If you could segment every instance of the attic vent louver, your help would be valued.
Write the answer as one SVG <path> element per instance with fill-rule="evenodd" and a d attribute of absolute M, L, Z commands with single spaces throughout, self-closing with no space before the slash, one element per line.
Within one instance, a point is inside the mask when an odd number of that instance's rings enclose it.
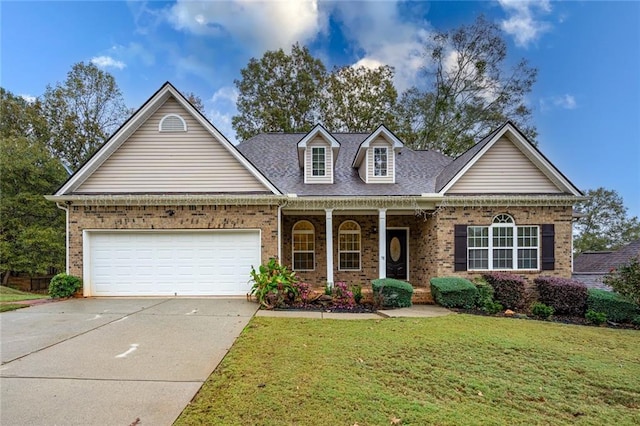
<path fill-rule="evenodd" d="M 187 127 L 186 123 L 182 117 L 176 114 L 167 114 L 161 119 L 159 126 L 159 132 L 187 132 Z"/>

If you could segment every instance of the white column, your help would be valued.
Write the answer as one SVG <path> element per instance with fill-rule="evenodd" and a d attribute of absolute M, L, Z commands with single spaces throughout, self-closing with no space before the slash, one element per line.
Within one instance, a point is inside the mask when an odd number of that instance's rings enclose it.
<path fill-rule="evenodd" d="M 386 209 L 379 209 L 379 221 L 378 225 L 379 245 L 379 278 L 381 279 L 386 278 L 386 213 Z"/>
<path fill-rule="evenodd" d="M 333 273 L 334 268 L 333 261 L 333 248 L 332 215 L 332 209 L 325 209 L 326 215 L 326 252 L 327 274 L 327 284 L 331 287 L 333 287 L 333 280 L 334 282 Z"/>

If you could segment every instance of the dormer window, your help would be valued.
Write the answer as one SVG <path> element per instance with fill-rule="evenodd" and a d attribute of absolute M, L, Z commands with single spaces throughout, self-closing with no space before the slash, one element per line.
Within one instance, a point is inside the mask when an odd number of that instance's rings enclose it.
<path fill-rule="evenodd" d="M 179 115 L 175 114 L 166 114 L 161 120 L 159 124 L 159 132 L 187 132 L 187 127 L 186 123 L 183 118 Z"/>
<path fill-rule="evenodd" d="M 326 176 L 326 152 L 325 147 L 312 147 L 312 176 Z"/>
<path fill-rule="evenodd" d="M 382 177 L 387 176 L 388 164 L 388 148 L 384 147 L 374 147 L 374 176 L 378 177 Z"/>

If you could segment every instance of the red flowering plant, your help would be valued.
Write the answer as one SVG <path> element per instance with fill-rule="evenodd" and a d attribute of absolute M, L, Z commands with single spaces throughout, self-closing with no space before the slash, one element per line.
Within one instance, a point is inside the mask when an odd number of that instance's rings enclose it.
<path fill-rule="evenodd" d="M 333 289 L 333 307 L 340 309 L 350 309 L 354 308 L 356 304 L 354 296 L 353 291 L 350 290 L 345 282 L 336 282 Z"/>

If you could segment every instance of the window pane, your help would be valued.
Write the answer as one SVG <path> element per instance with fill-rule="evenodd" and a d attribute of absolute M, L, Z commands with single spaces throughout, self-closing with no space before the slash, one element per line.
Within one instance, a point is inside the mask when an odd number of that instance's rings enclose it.
<path fill-rule="evenodd" d="M 468 255 L 468 269 L 488 269 L 488 249 L 470 249 Z"/>
<path fill-rule="evenodd" d="M 513 269 L 513 249 L 493 249 L 493 269 Z"/>
<path fill-rule="evenodd" d="M 518 247 L 538 247 L 538 228 L 534 226 L 525 226 L 521 227 L 518 227 Z"/>
<path fill-rule="evenodd" d="M 340 255 L 340 270 L 360 270 L 360 252 L 341 252 Z"/>
<path fill-rule="evenodd" d="M 314 251 L 314 243 L 313 234 L 294 234 L 293 239 L 293 245 L 294 243 L 293 251 Z"/>
<path fill-rule="evenodd" d="M 513 227 L 493 227 L 493 247 L 513 247 Z"/>
<path fill-rule="evenodd" d="M 482 247 L 487 248 L 489 244 L 488 233 L 488 227 L 468 227 L 467 235 L 469 248 Z"/>
<path fill-rule="evenodd" d="M 538 269 L 537 260 L 537 249 L 518 249 L 518 269 Z"/>
<path fill-rule="evenodd" d="M 313 176 L 325 176 L 325 150 L 322 148 L 312 148 L 312 172 Z"/>
<path fill-rule="evenodd" d="M 387 176 L 387 148 L 374 148 L 374 176 Z"/>
<path fill-rule="evenodd" d="M 360 249 L 359 238 L 359 234 L 353 233 L 341 233 L 339 237 L 339 245 L 340 243 L 339 251 L 359 251 Z"/>
<path fill-rule="evenodd" d="M 294 253 L 294 270 L 313 270 L 315 265 L 314 264 L 314 253 L 307 253 L 301 252 L 303 253 Z"/>

